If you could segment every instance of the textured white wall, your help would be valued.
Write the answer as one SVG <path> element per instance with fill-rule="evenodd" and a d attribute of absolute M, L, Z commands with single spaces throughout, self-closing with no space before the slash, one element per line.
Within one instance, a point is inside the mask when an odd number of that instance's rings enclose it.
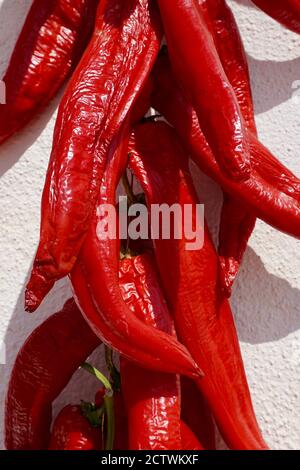
<path fill-rule="evenodd" d="M 298 449 L 300 445 L 300 243 L 259 222 L 250 243 L 235 289 L 232 301 L 250 385 L 258 418 L 266 439 L 270 446 L 277 449 Z M 0 366 L 0 440 L 3 447 L 3 405 L 10 371 L 17 352 L 29 333 L 49 315 L 60 307 L 69 294 L 69 287 L 66 281 L 60 282 L 35 315 L 30 316 L 23 311 L 23 291 L 37 245 L 39 229 L 39 209 L 41 193 L 50 150 L 57 101 L 24 131 L 0 148 L 0 312 L 0 341 L 4 340 L 6 347 L 6 363 Z M 293 82 L 300 79 L 300 38 L 286 31 L 251 5 L 248 0 L 231 0 L 246 45 L 252 78 L 257 121 L 261 138 L 281 160 L 300 176 L 300 97 L 298 103 L 292 86 Z M 2 76 L 31 0 L 0 0 L 0 72 Z M 79 371 L 57 402 L 56 411 L 70 399 L 89 399 L 96 388 L 95 382 Z M 211 181 L 199 174 L 199 188 L 205 199 L 207 215 L 215 235 L 216 222 L 220 207 L 220 191 Z M 101 349 L 94 359 L 94 363 L 101 362 Z M 82 382 L 86 389 L 83 393 Z"/>

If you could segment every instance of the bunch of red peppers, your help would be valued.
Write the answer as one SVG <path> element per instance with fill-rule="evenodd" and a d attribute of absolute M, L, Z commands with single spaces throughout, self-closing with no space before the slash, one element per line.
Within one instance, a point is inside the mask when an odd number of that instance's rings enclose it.
<path fill-rule="evenodd" d="M 300 180 L 259 141 L 255 122 L 250 80 L 245 51 L 233 14 L 224 0 L 34 0 L 5 74 L 6 104 L 0 106 L 0 143 L 4 142 L 34 118 L 69 78 L 59 107 L 49 165 L 42 198 L 40 240 L 25 295 L 25 309 L 34 312 L 58 280 L 68 275 L 74 294 L 61 311 L 49 317 L 27 340 L 18 355 L 11 375 L 6 402 L 5 428 L 7 449 L 90 450 L 94 449 L 195 450 L 215 449 L 215 425 L 231 450 L 261 450 L 269 449 L 262 436 L 252 403 L 229 298 L 257 218 L 294 237 L 300 238 Z M 168 238 L 148 236 L 136 239 L 102 235 L 101 206 L 117 207 L 116 194 L 121 180 L 128 196 L 128 204 L 141 203 L 148 207 L 151 226 L 152 205 L 190 207 L 190 218 L 195 230 L 202 234 L 203 246 L 190 250 L 185 232 L 180 238 L 172 231 Z M 198 224 L 197 211 L 199 201 L 189 169 L 189 158 L 221 186 L 224 196 L 218 247 L 214 246 L 207 224 Z M 52 403 L 80 366 L 95 375 L 103 384 L 95 387 L 94 403 L 68 404 L 52 422 Z M 256 5 L 290 30 L 300 33 L 300 0 L 254 0 Z M 105 344 L 109 378 L 85 361 L 101 343 Z M 120 370 L 115 367 L 112 350 L 120 354 Z M 134 193 L 132 181 L 137 182 L 142 193 Z M 149 109 L 155 110 L 155 116 L 149 117 Z"/>

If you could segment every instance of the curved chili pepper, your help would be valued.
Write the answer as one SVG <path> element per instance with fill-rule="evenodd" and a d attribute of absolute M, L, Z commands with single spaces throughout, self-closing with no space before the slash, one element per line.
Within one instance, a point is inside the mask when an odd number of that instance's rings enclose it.
<path fill-rule="evenodd" d="M 258 141 L 249 71 L 246 55 L 243 44 L 236 21 L 232 12 L 224 0 L 197 0 L 206 16 L 207 24 L 210 28 L 223 67 L 236 95 L 243 117 L 247 129 L 252 134 L 249 136 L 251 151 L 251 164 L 258 172 L 262 176 L 269 182 L 271 182 L 284 193 L 298 198 L 300 195 L 300 180 L 274 157 L 269 150 Z"/>
<path fill-rule="evenodd" d="M 78 63 L 92 32 L 98 0 L 77 0 L 70 2 L 70 0 L 34 0 L 13 52 L 7 71 L 3 79 L 6 87 L 6 104 L 0 106 L 0 144 L 25 125 L 53 98 L 71 71 Z"/>
<path fill-rule="evenodd" d="M 191 376 L 199 376 L 199 369 L 191 358 L 186 348 L 171 336 L 165 333 L 150 327 L 134 316 L 129 308 L 125 303 L 119 285 L 118 275 L 119 269 L 119 262 L 117 254 L 117 249 L 119 245 L 116 240 L 110 238 L 100 241 L 97 236 L 97 214 L 94 218 L 77 262 L 70 275 L 75 297 L 85 318 L 95 333 L 109 346 L 118 351 L 126 357 L 147 368 L 165 372 L 176 373 Z M 115 188 L 115 183 L 118 179 L 118 154 L 123 153 L 120 148 L 112 160 L 112 166 L 106 170 L 100 192 L 104 194 L 107 202 L 113 204 L 115 191 L 110 188 Z"/>
<path fill-rule="evenodd" d="M 78 405 L 68 405 L 64 407 L 56 418 L 54 422 L 49 446 L 49 450 L 80 450 L 84 451 L 93 450 L 102 450 L 102 434 L 99 427 L 93 427 L 89 421 L 84 415 L 80 406 Z"/>
<path fill-rule="evenodd" d="M 243 118 L 246 128 L 256 136 L 257 135 L 248 65 L 244 48 L 237 24 L 231 10 L 224 0 L 196 0 L 205 15 L 206 23 L 210 30 L 223 67 L 228 79 L 234 90 Z M 224 197 L 219 234 L 219 251 L 221 270 L 221 279 L 223 283 L 223 290 L 226 296 L 230 297 L 232 287 L 238 272 L 249 239 L 255 227 L 256 219 L 252 212 L 248 210 L 236 199 L 224 193 Z"/>
<path fill-rule="evenodd" d="M 282 25 L 294 32 L 300 34 L 300 4 L 299 0 L 252 0 L 253 3 L 262 10 Z"/>
<path fill-rule="evenodd" d="M 194 381 L 185 377 L 181 377 L 181 414 L 182 420 L 186 423 L 197 438 L 202 447 L 207 450 L 216 450 L 215 427 L 213 419 L 207 402 L 202 395 Z"/>
<path fill-rule="evenodd" d="M 196 0 L 204 15 L 208 26 L 211 32 L 218 54 L 227 77 L 235 93 L 247 129 L 256 134 L 256 127 L 249 71 L 246 55 L 241 36 L 234 15 L 225 0 Z"/>
<path fill-rule="evenodd" d="M 61 311 L 51 316 L 30 335 L 17 356 L 11 375 L 6 399 L 5 418 L 5 441 L 7 450 L 34 450 L 47 449 L 50 436 L 50 428 L 52 416 L 52 403 L 68 383 L 74 373 L 100 343 L 99 339 L 93 333 L 84 320 L 73 299 L 70 299 Z"/>
<path fill-rule="evenodd" d="M 204 376 L 196 382 L 208 403 L 223 437 L 231 449 L 249 450 L 254 449 L 260 450 L 267 448 L 259 429 L 254 412 L 245 373 L 232 313 L 227 299 L 222 298 L 218 275 L 219 260 L 210 237 L 206 224 L 204 230 L 204 242 L 202 248 L 192 251 L 185 247 L 189 241 L 184 232 L 181 240 L 173 236 L 169 239 L 155 239 L 155 252 L 164 289 L 175 320 L 176 331 L 204 372 Z M 188 161 L 181 148 L 175 133 L 168 125 L 162 122 L 143 124 L 135 127 L 130 147 L 130 164 L 144 190 L 148 205 L 165 203 L 169 205 L 179 204 L 183 212 L 187 204 L 194 208 L 191 216 L 194 230 L 203 230 L 196 222 L 195 215 L 197 199 L 188 170 Z"/>
<path fill-rule="evenodd" d="M 152 104 L 175 128 L 186 150 L 204 172 L 218 182 L 225 191 L 241 203 L 257 217 L 276 228 L 296 238 L 300 238 L 300 214 L 299 179 L 295 176 L 279 162 L 273 156 L 263 145 L 250 135 L 252 171 L 249 180 L 238 182 L 226 177 L 220 169 L 199 125 L 198 119 L 195 111 L 176 83 L 168 59 L 165 55 L 161 55 L 155 67 L 153 75 L 155 83 Z M 276 180 L 279 184 L 274 184 Z"/>
<path fill-rule="evenodd" d="M 241 37 L 234 16 L 224 0 L 197 0 L 207 7 L 207 16 L 212 24 L 211 30 L 223 67 L 230 82 L 233 87 L 246 124 L 247 130 L 251 132 L 251 160 L 252 164 L 263 178 L 272 183 L 278 189 L 299 199 L 300 182 L 290 171 L 283 167 L 257 139 L 257 135 L 248 65 Z M 232 286 L 239 268 L 249 238 L 254 228 L 255 222 L 255 215 L 250 211 L 237 199 L 225 194 L 220 227 L 219 242 L 220 261 L 225 281 L 225 292 L 230 296 Z"/>
<path fill-rule="evenodd" d="M 255 226 L 256 218 L 254 214 L 236 199 L 225 193 L 224 192 L 219 232 L 219 245 L 218 250 L 221 269 L 221 275 L 222 289 L 225 295 L 229 298 L 232 292 L 232 287 L 236 279 L 247 245 Z"/>
<path fill-rule="evenodd" d="M 201 126 L 208 142 L 215 155 L 220 170 L 235 181 L 242 181 L 247 180 L 250 174 L 250 157 L 248 141 L 244 137 L 244 124 L 234 91 L 227 78 L 221 63 L 208 27 L 201 3 L 197 5 L 195 0 L 173 0 L 171 9 L 169 0 L 157 0 L 164 24 L 166 37 L 173 69 L 177 78 L 189 96 L 195 108 Z"/>
<path fill-rule="evenodd" d="M 147 79 L 159 50 L 162 34 L 161 21 L 153 0 L 101 0 L 97 14 L 95 32 L 85 53 L 71 80 L 60 106 L 54 134 L 54 142 L 42 200 L 42 216 L 40 242 L 26 294 L 26 310 L 34 311 L 51 288 L 56 280 L 68 274 L 73 267 L 89 226 L 107 159 L 107 152 L 122 123 L 128 114 Z"/>
<path fill-rule="evenodd" d="M 122 388 L 128 416 L 129 444 L 129 450 L 177 450 L 181 448 L 180 397 L 180 388 L 179 377 L 175 375 L 159 373 L 146 370 L 121 356 L 120 368 Z M 119 281 L 123 297 L 133 314 L 147 324 L 176 337 L 174 325 L 158 282 L 158 275 L 149 256 L 141 255 L 133 258 L 126 258 L 121 261 L 119 275 Z"/>
<path fill-rule="evenodd" d="M 184 421 L 181 421 L 181 449 L 184 450 L 204 450 L 203 446 L 200 443 L 195 435 L 192 431 L 186 424 Z"/>

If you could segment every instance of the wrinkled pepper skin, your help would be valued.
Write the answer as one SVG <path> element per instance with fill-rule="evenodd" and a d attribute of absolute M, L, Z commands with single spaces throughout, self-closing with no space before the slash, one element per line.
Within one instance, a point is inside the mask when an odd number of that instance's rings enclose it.
<path fill-rule="evenodd" d="M 56 418 L 54 422 L 49 446 L 49 450 L 80 450 L 84 451 L 93 450 L 102 450 L 102 435 L 100 427 L 93 427 L 88 420 L 82 413 L 81 407 L 78 405 L 69 405 L 64 407 Z"/>
<path fill-rule="evenodd" d="M 100 222 L 98 208 L 96 211 L 79 257 L 70 275 L 72 286 L 77 303 L 90 326 L 103 342 L 129 359 L 144 367 L 164 372 L 187 375 L 194 377 L 200 374 L 199 369 L 184 346 L 171 336 L 146 324 L 132 314 L 132 312 L 123 299 L 119 284 L 119 260 L 120 246 L 117 240 L 110 238 L 100 237 L 98 226 Z M 128 139 L 120 137 L 120 141 L 113 158 L 110 159 L 111 163 L 107 168 L 101 185 L 99 203 L 115 204 L 115 192 L 116 186 L 122 172 L 122 166 L 127 163 Z"/>
<path fill-rule="evenodd" d="M 179 376 L 148 371 L 121 356 L 120 368 L 122 388 L 128 416 L 129 450 L 181 450 L 180 396 L 180 387 Z M 133 314 L 147 324 L 176 337 L 174 325 L 158 282 L 158 275 L 149 255 L 141 255 L 133 258 L 126 258 L 120 262 L 119 281 L 123 297 Z"/>
<path fill-rule="evenodd" d="M 246 55 L 239 29 L 232 12 L 224 0 L 197 0 L 204 13 L 223 67 L 228 79 L 234 90 L 242 115 L 246 129 L 257 136 L 249 71 Z M 247 211 L 244 206 L 236 199 L 225 193 L 219 231 L 219 251 L 221 270 L 221 279 L 223 283 L 223 290 L 227 298 L 231 296 L 232 287 L 236 278 L 249 239 L 255 227 L 256 218 L 251 211 Z"/>
<path fill-rule="evenodd" d="M 286 28 L 296 33 L 300 34 L 300 0 L 251 0 L 254 4 Z"/>
<path fill-rule="evenodd" d="M 153 73 L 154 83 L 154 91 L 152 97 L 152 105 L 158 111 L 173 125 L 186 151 L 206 174 L 211 177 L 231 196 L 244 205 L 246 210 L 250 211 L 257 217 L 279 230 L 300 239 L 300 214 L 299 179 L 280 163 L 266 148 L 250 135 L 252 172 L 248 181 L 237 182 L 226 177 L 220 169 L 199 125 L 196 113 L 189 101 L 181 91 L 173 75 L 167 56 L 161 55 L 157 62 Z"/>
<path fill-rule="evenodd" d="M 258 427 L 251 400 L 233 317 L 228 301 L 222 295 L 218 279 L 219 261 L 206 225 L 202 228 L 198 226 L 198 230 L 204 230 L 204 242 L 202 248 L 192 251 L 185 248 L 188 240 L 185 236 L 178 240 L 174 236 L 169 239 L 155 239 L 155 252 L 161 278 L 167 300 L 173 314 L 177 333 L 204 372 L 204 376 L 196 381 L 212 412 L 222 435 L 229 447 L 234 450 L 257 450 L 268 449 Z M 130 164 L 145 192 L 147 204 L 179 204 L 183 211 L 184 205 L 188 204 L 195 208 L 192 217 L 194 230 L 196 226 L 195 212 L 198 201 L 188 171 L 188 160 L 183 152 L 173 129 L 163 122 L 141 124 L 135 128 L 130 147 Z"/>
<path fill-rule="evenodd" d="M 56 280 L 68 274 L 74 265 L 90 224 L 108 156 L 108 151 L 116 134 L 146 82 L 158 53 L 162 36 L 162 28 L 158 10 L 152 0 L 102 0 L 98 9 L 94 34 L 86 51 L 69 84 L 59 109 L 54 135 L 54 142 L 45 184 L 42 201 L 42 213 L 40 241 L 26 295 L 26 310 L 34 311 L 51 288 Z"/>
<path fill-rule="evenodd" d="M 78 259 L 78 268 L 74 268 L 71 274 L 71 280 L 76 298 L 84 316 L 96 334 L 107 344 L 118 351 L 126 357 L 144 367 L 170 373 L 176 373 L 194 377 L 201 375 L 201 371 L 184 346 L 173 337 L 146 324 L 133 315 L 123 298 L 119 284 L 119 264 L 120 242 L 118 233 L 108 233 L 103 226 L 103 217 L 105 221 L 105 207 L 115 207 L 117 186 L 126 168 L 128 157 L 128 142 L 132 117 L 129 113 L 109 149 L 108 162 L 100 187 L 98 200 L 91 223 Z M 146 110 L 142 109 L 138 112 L 135 105 L 133 112 L 136 120 L 138 113 L 141 118 Z"/>
<path fill-rule="evenodd" d="M 74 373 L 100 343 L 83 318 L 73 299 L 70 299 L 61 311 L 51 316 L 30 335 L 17 356 L 11 375 L 6 399 L 5 416 L 5 441 L 7 450 L 43 450 L 48 448 L 52 415 L 52 403 L 68 383 Z"/>
<path fill-rule="evenodd" d="M 244 136 L 244 125 L 243 120 L 236 96 L 223 68 L 206 21 L 204 8 L 200 2 L 197 6 L 196 0 L 173 0 L 170 8 L 170 0 L 157 0 L 160 9 L 164 25 L 167 42 L 173 69 L 176 77 L 191 100 L 195 109 L 202 129 L 220 167 L 220 171 L 235 181 L 242 181 L 247 180 L 250 174 L 250 156 L 248 143 Z"/>
<path fill-rule="evenodd" d="M 256 128 L 249 70 L 246 55 L 243 43 L 234 15 L 225 0 L 196 0 L 206 18 L 208 27 L 211 32 L 218 54 L 227 77 L 235 93 L 243 118 L 246 128 L 256 134 Z"/>
<path fill-rule="evenodd" d="M 0 106 L 0 144 L 28 123 L 56 94 L 65 80 L 78 63 L 87 44 L 93 30 L 98 0 L 34 0 L 13 52 L 9 65 L 3 80 L 6 86 L 6 104 Z"/>
<path fill-rule="evenodd" d="M 211 412 L 207 403 L 194 381 L 185 377 L 181 377 L 181 415 L 182 421 L 188 425 L 190 429 L 196 437 L 202 448 L 206 450 L 216 450 L 215 427 Z"/>
<path fill-rule="evenodd" d="M 193 432 L 186 424 L 184 421 L 181 421 L 181 450 L 204 450 L 203 446 L 201 444 Z"/>

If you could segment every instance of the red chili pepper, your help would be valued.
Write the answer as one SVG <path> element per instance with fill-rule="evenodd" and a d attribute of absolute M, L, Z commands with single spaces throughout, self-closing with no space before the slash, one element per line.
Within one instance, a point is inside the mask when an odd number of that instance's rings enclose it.
<path fill-rule="evenodd" d="M 176 76 L 190 98 L 195 108 L 201 127 L 222 171 L 235 181 L 243 181 L 248 179 L 250 174 L 250 156 L 248 143 L 244 136 L 244 124 L 234 91 L 226 76 L 209 30 L 201 3 L 197 5 L 195 0 L 173 0 L 171 9 L 169 0 L 157 0 L 160 9 L 164 25 L 167 42 L 173 69 Z"/>
<path fill-rule="evenodd" d="M 280 163 L 275 158 L 269 151 L 253 137 L 249 135 L 251 146 L 252 173 L 248 181 L 237 182 L 226 177 L 220 169 L 199 125 L 197 116 L 193 108 L 176 83 L 168 59 L 165 55 L 161 55 L 155 67 L 153 75 L 155 82 L 152 104 L 175 128 L 186 150 L 204 172 L 217 181 L 227 193 L 238 200 L 257 217 L 278 229 L 297 238 L 300 238 L 300 180 Z"/>
<path fill-rule="evenodd" d="M 53 98 L 71 71 L 77 64 L 91 35 L 94 24 L 96 9 L 98 0 L 75 0 L 71 2 L 67 0 L 34 0 L 14 50 L 7 70 L 3 80 L 6 86 L 6 104 L 0 106 L 0 144 L 25 125 Z"/>
<path fill-rule="evenodd" d="M 102 434 L 100 428 L 92 426 L 87 417 L 85 417 L 80 406 L 73 405 L 69 405 L 63 408 L 55 420 L 54 423 L 49 446 L 49 450 L 80 450 L 84 451 L 93 450 L 102 450 Z"/>
<path fill-rule="evenodd" d="M 84 316 L 96 334 L 108 345 L 130 359 L 148 368 L 187 375 L 196 376 L 200 374 L 199 370 L 184 347 L 169 335 L 153 329 L 134 317 L 122 298 L 121 291 L 117 289 L 116 282 L 118 283 L 118 271 L 115 279 L 114 269 L 107 263 L 103 270 L 101 257 L 102 253 L 99 249 L 99 241 L 96 235 L 96 220 L 94 222 L 79 259 L 72 271 L 70 276 L 76 298 Z M 109 274 L 110 278 L 106 279 Z"/>
<path fill-rule="evenodd" d="M 181 421 L 181 450 L 204 450 L 203 446 L 200 443 L 195 435 L 192 431 L 186 424 L 184 421 Z"/>
<path fill-rule="evenodd" d="M 160 17 L 153 0 L 101 0 L 97 14 L 95 31 L 88 48 L 74 74 L 60 105 L 54 136 L 54 143 L 42 200 L 42 216 L 40 242 L 26 294 L 26 310 L 34 311 L 51 288 L 56 280 L 68 274 L 75 263 L 92 217 L 101 181 L 108 157 L 108 150 L 121 125 L 130 111 L 138 95 L 146 82 L 160 47 L 162 32 Z"/>
<path fill-rule="evenodd" d="M 231 449 L 266 449 L 267 447 L 262 437 L 255 417 L 245 373 L 232 313 L 228 301 L 222 297 L 218 276 L 219 261 L 206 226 L 204 226 L 204 243 L 202 249 L 188 250 L 186 245 L 189 241 L 184 232 L 181 239 L 172 238 L 155 240 L 155 252 L 164 289 L 175 320 L 176 331 L 204 372 L 204 376 L 196 382 L 208 403 L 223 437 Z M 175 133 L 164 122 L 136 125 L 130 148 L 131 155 L 130 164 L 143 187 L 148 205 L 165 203 L 169 205 L 179 204 L 183 213 L 187 204 L 194 210 L 190 216 L 195 231 L 203 230 L 196 222 L 195 215 L 197 200 L 188 171 L 188 161 L 181 148 Z"/>
<path fill-rule="evenodd" d="M 232 292 L 232 287 L 236 279 L 249 240 L 255 227 L 256 219 L 252 212 L 236 199 L 224 193 L 223 203 L 220 222 L 219 235 L 219 245 L 218 250 L 221 269 L 221 275 L 222 289 L 226 297 L 229 298 Z"/>
<path fill-rule="evenodd" d="M 292 31 L 299 34 L 300 32 L 300 4 L 299 0 L 252 0 L 252 2 L 262 10 L 281 24 Z"/>
<path fill-rule="evenodd" d="M 128 421 L 124 399 L 122 392 L 115 391 L 114 394 L 115 421 L 115 431 L 114 446 L 114 450 L 129 450 L 128 443 Z"/>
<path fill-rule="evenodd" d="M 177 450 L 181 448 L 180 397 L 180 386 L 179 377 L 175 375 L 159 373 L 146 370 L 126 359 L 121 357 L 121 380 L 123 393 L 128 415 L 129 449 L 134 450 Z M 146 255 L 136 256 L 137 257 L 122 259 L 120 266 L 120 285 L 123 297 L 133 314 L 147 324 L 176 337 L 174 325 L 158 282 L 158 276 L 150 257 Z"/>
<path fill-rule="evenodd" d="M 203 448 L 207 450 L 216 450 L 215 427 L 213 419 L 207 402 L 202 395 L 194 381 L 185 377 L 181 377 L 181 416 L 183 421 L 188 425 L 190 429 L 195 435 Z"/>
<path fill-rule="evenodd" d="M 170 335 L 150 327 L 134 316 L 124 301 L 119 285 L 118 277 L 120 244 L 118 238 L 118 233 L 105 233 L 101 226 L 102 210 L 108 205 L 114 208 L 117 186 L 126 167 L 128 146 L 130 115 L 125 121 L 110 149 L 109 162 L 104 174 L 100 188 L 98 203 L 96 210 L 78 260 L 78 266 L 71 272 L 71 279 L 76 297 L 84 315 L 94 332 L 107 344 L 128 358 L 138 363 L 144 367 L 170 373 L 177 373 L 194 377 L 201 375 L 200 369 L 192 359 L 186 348 Z"/>
<path fill-rule="evenodd" d="M 97 269 L 97 265 L 100 265 L 100 259 L 101 254 L 97 249 L 98 240 L 95 235 L 93 245 L 85 244 L 86 252 L 76 264 L 70 276 L 75 294 L 84 316 L 96 334 L 100 336 L 106 344 L 117 350 L 127 357 L 149 368 L 194 376 L 200 375 L 199 370 L 184 347 L 168 335 L 152 330 L 134 317 L 128 308 L 124 311 L 124 302 L 119 299 L 119 294 L 116 290 L 114 274 L 107 265 L 106 271 L 111 273 L 112 277 L 107 286 L 102 279 L 102 272 Z M 97 306 L 95 302 L 99 303 L 102 292 L 106 305 L 104 314 Z M 113 295 L 106 294 L 106 290 L 111 284 L 113 288 Z M 123 313 L 119 316 L 119 311 Z"/>
<path fill-rule="evenodd" d="M 6 399 L 5 418 L 5 441 L 7 450 L 34 450 L 47 449 L 50 436 L 50 428 L 52 416 L 52 403 L 64 388 L 76 370 L 100 343 L 99 339 L 92 332 L 84 320 L 73 299 L 70 299 L 65 305 L 62 311 L 55 314 L 49 318 L 32 333 L 23 346 L 18 355 L 13 368 Z"/>
<path fill-rule="evenodd" d="M 212 24 L 212 33 L 224 69 L 237 97 L 247 128 L 251 133 L 251 163 L 266 180 L 273 183 L 276 188 L 299 199 L 299 181 L 294 175 L 281 165 L 257 139 L 257 134 L 249 73 L 245 51 L 234 16 L 224 0 L 207 0 L 203 2 L 199 0 L 207 9 L 207 14 Z M 238 199 L 225 195 L 221 221 L 219 240 L 219 254 L 225 280 L 225 289 L 229 297 L 229 295 L 250 236 L 255 224 L 255 217 L 252 210 L 248 211 L 244 204 L 240 203 Z"/>
<path fill-rule="evenodd" d="M 249 72 L 246 55 L 238 27 L 233 14 L 224 0 L 197 0 L 199 7 L 203 13 L 212 36 L 223 67 L 227 77 L 235 93 L 242 114 L 246 129 L 257 136 Z M 221 268 L 221 279 L 224 284 L 223 289 L 226 296 L 230 297 L 232 287 L 238 272 L 249 239 L 255 227 L 256 217 L 249 211 L 236 199 L 224 193 L 224 197 L 219 234 L 219 252 Z"/>
<path fill-rule="evenodd" d="M 204 14 L 223 67 L 229 81 L 233 88 L 242 113 L 246 129 L 257 135 L 248 65 L 242 40 L 234 16 L 224 0 L 196 0 Z M 233 284 L 235 280 L 249 239 L 255 227 L 256 217 L 249 211 L 236 199 L 224 193 L 224 197 L 219 234 L 219 252 L 223 285 L 223 290 L 226 296 L 230 297 Z"/>
<path fill-rule="evenodd" d="M 239 29 L 234 16 L 231 10 L 224 0 L 196 0 L 206 19 L 207 24 L 210 30 L 224 70 L 229 81 L 234 90 L 247 129 L 256 134 L 256 127 L 248 64 L 245 51 Z"/>

